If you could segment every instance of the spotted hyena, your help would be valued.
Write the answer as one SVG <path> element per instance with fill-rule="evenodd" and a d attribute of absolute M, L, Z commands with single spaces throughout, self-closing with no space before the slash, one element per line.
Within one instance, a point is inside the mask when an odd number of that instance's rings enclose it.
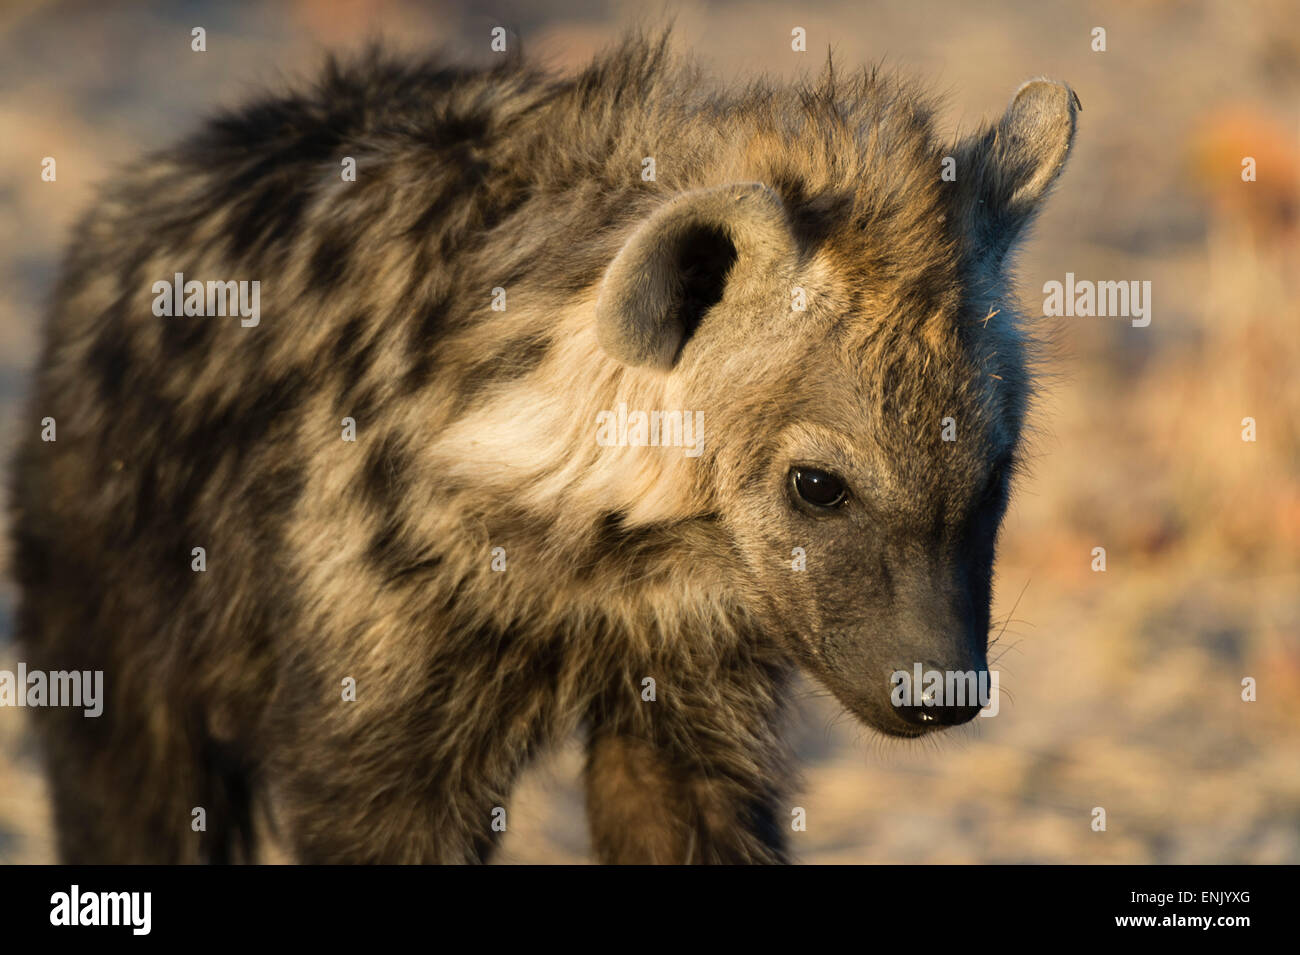
<path fill-rule="evenodd" d="M 1040 79 L 1021 86 L 1002 118 L 953 143 L 934 132 L 932 103 L 911 84 L 874 70 L 797 85 L 714 86 L 657 42 L 634 38 L 572 78 L 553 78 L 516 59 L 482 70 L 370 54 L 328 68 L 316 86 L 227 113 L 111 184 L 77 229 L 54 299 L 15 479 L 14 512 L 20 639 L 29 668 L 103 670 L 106 700 L 98 720 L 66 707 L 33 711 L 47 753 L 62 857 L 79 863 L 250 859 L 270 826 L 299 861 L 479 861 L 490 855 L 518 773 L 544 747 L 580 731 L 587 747 L 585 782 L 594 852 L 606 861 L 785 861 L 793 775 L 781 728 L 796 668 L 821 681 L 858 719 L 884 733 L 908 737 L 972 718 L 975 706 L 894 707 L 890 674 L 915 666 L 984 672 L 995 542 L 1017 460 L 1033 355 L 1007 281 L 1007 257 L 1067 159 L 1078 103 L 1068 86 Z"/>

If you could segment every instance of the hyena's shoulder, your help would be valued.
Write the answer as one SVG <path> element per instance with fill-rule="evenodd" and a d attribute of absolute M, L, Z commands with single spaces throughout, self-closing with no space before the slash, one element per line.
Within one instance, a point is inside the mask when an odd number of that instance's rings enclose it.
<path fill-rule="evenodd" d="M 330 63 L 315 83 L 255 100 L 207 120 L 185 139 L 109 176 L 92 207 L 74 228 L 52 300 L 31 401 L 36 413 L 57 419 L 60 443 L 25 454 L 40 460 L 23 498 L 37 498 L 57 471 L 61 499 L 85 501 L 91 476 L 106 491 L 94 499 L 120 516 L 122 540 L 139 538 L 145 512 L 183 523 L 214 485 L 290 457 L 285 447 L 302 439 L 304 423 L 353 417 L 364 427 L 439 388 L 442 405 L 490 374 L 484 365 L 504 353 L 511 367 L 530 365 L 540 337 L 504 328 L 502 340 L 469 340 L 449 351 L 445 338 L 501 323 L 486 306 L 495 285 L 556 291 L 594 280 L 604 252 L 580 237 L 597 232 L 622 204 L 603 199 L 610 164 L 624 167 L 628 190 L 636 182 L 633 140 L 655 76 L 648 51 L 614 55 L 576 77 L 557 81 L 513 56 L 487 68 L 464 68 L 439 59 L 412 60 L 374 52 Z M 159 285 L 176 279 L 259 284 L 261 322 L 245 329 L 239 316 L 158 315 Z"/>

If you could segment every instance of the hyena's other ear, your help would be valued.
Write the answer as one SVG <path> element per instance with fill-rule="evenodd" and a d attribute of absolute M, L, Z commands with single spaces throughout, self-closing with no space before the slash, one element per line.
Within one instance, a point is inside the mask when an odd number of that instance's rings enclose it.
<path fill-rule="evenodd" d="M 682 193 L 654 212 L 634 232 L 605 271 L 596 306 L 597 338 L 605 353 L 627 365 L 670 369 L 706 312 L 722 298 L 728 287 L 748 276 L 761 278 L 774 259 L 791 251 L 792 241 L 783 206 L 773 191 L 760 183 L 740 183 Z"/>
<path fill-rule="evenodd" d="M 1075 134 L 1077 113 L 1083 109 L 1078 97 L 1068 85 L 1040 78 L 1022 85 L 999 122 L 962 141 L 955 152 L 960 211 L 980 259 L 991 265 L 999 264 L 1033 216 L 1066 162 Z"/>

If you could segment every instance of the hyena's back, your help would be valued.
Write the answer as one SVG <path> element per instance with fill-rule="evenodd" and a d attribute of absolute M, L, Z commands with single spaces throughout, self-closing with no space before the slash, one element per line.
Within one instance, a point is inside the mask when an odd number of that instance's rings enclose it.
<path fill-rule="evenodd" d="M 488 73 L 392 64 L 374 56 L 345 71 L 332 68 L 311 95 L 269 100 L 209 124 L 197 136 L 109 183 L 99 204 L 77 229 L 56 293 L 30 408 L 31 421 L 54 418 L 57 440 L 30 438 L 18 453 L 14 482 L 15 567 L 22 591 L 17 630 L 29 668 L 103 670 L 107 700 L 99 720 L 69 709 L 32 710 L 48 752 L 62 853 L 70 862 L 224 860 L 249 852 L 258 755 L 275 747 L 265 717 L 292 649 L 277 638 L 308 626 L 303 564 L 351 550 L 381 580 L 433 561 L 402 547 L 398 450 L 381 439 L 348 462 L 337 452 L 347 417 L 366 435 L 415 406 L 430 434 L 497 377 L 523 374 L 548 344 L 542 331 L 489 322 L 492 287 L 535 282 L 537 296 L 561 297 L 594 280 L 602 258 L 562 227 L 575 208 L 553 198 L 583 177 L 539 142 L 565 124 L 538 119 L 559 95 L 578 96 L 510 63 Z M 178 274 L 188 280 L 259 282 L 259 318 L 155 315 L 153 284 Z M 302 508 L 303 494 L 324 484 L 340 488 L 336 498 Z M 191 812 L 205 809 L 207 834 L 190 832 Z M 355 160 L 356 181 L 344 180 L 345 159 Z M 201 546 L 207 570 L 194 569 Z"/>

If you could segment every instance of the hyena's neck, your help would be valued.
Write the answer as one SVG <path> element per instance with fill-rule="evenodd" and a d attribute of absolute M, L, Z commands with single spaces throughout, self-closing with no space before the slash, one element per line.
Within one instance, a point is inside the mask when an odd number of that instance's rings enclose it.
<path fill-rule="evenodd" d="M 644 526 L 630 526 L 619 512 L 606 512 L 596 524 L 578 527 L 571 518 L 541 519 L 520 514 L 495 516 L 476 524 L 487 537 L 484 553 L 495 552 L 497 563 L 481 563 L 475 585 L 488 588 L 497 598 L 482 604 L 496 608 L 502 619 L 525 619 L 536 622 L 543 632 L 574 634 L 595 626 L 612 648 L 620 645 L 630 652 L 666 651 L 686 640 L 698 647 L 725 646 L 753 637 L 759 627 L 735 584 L 744 573 L 729 537 L 715 518 L 708 517 Z"/>

